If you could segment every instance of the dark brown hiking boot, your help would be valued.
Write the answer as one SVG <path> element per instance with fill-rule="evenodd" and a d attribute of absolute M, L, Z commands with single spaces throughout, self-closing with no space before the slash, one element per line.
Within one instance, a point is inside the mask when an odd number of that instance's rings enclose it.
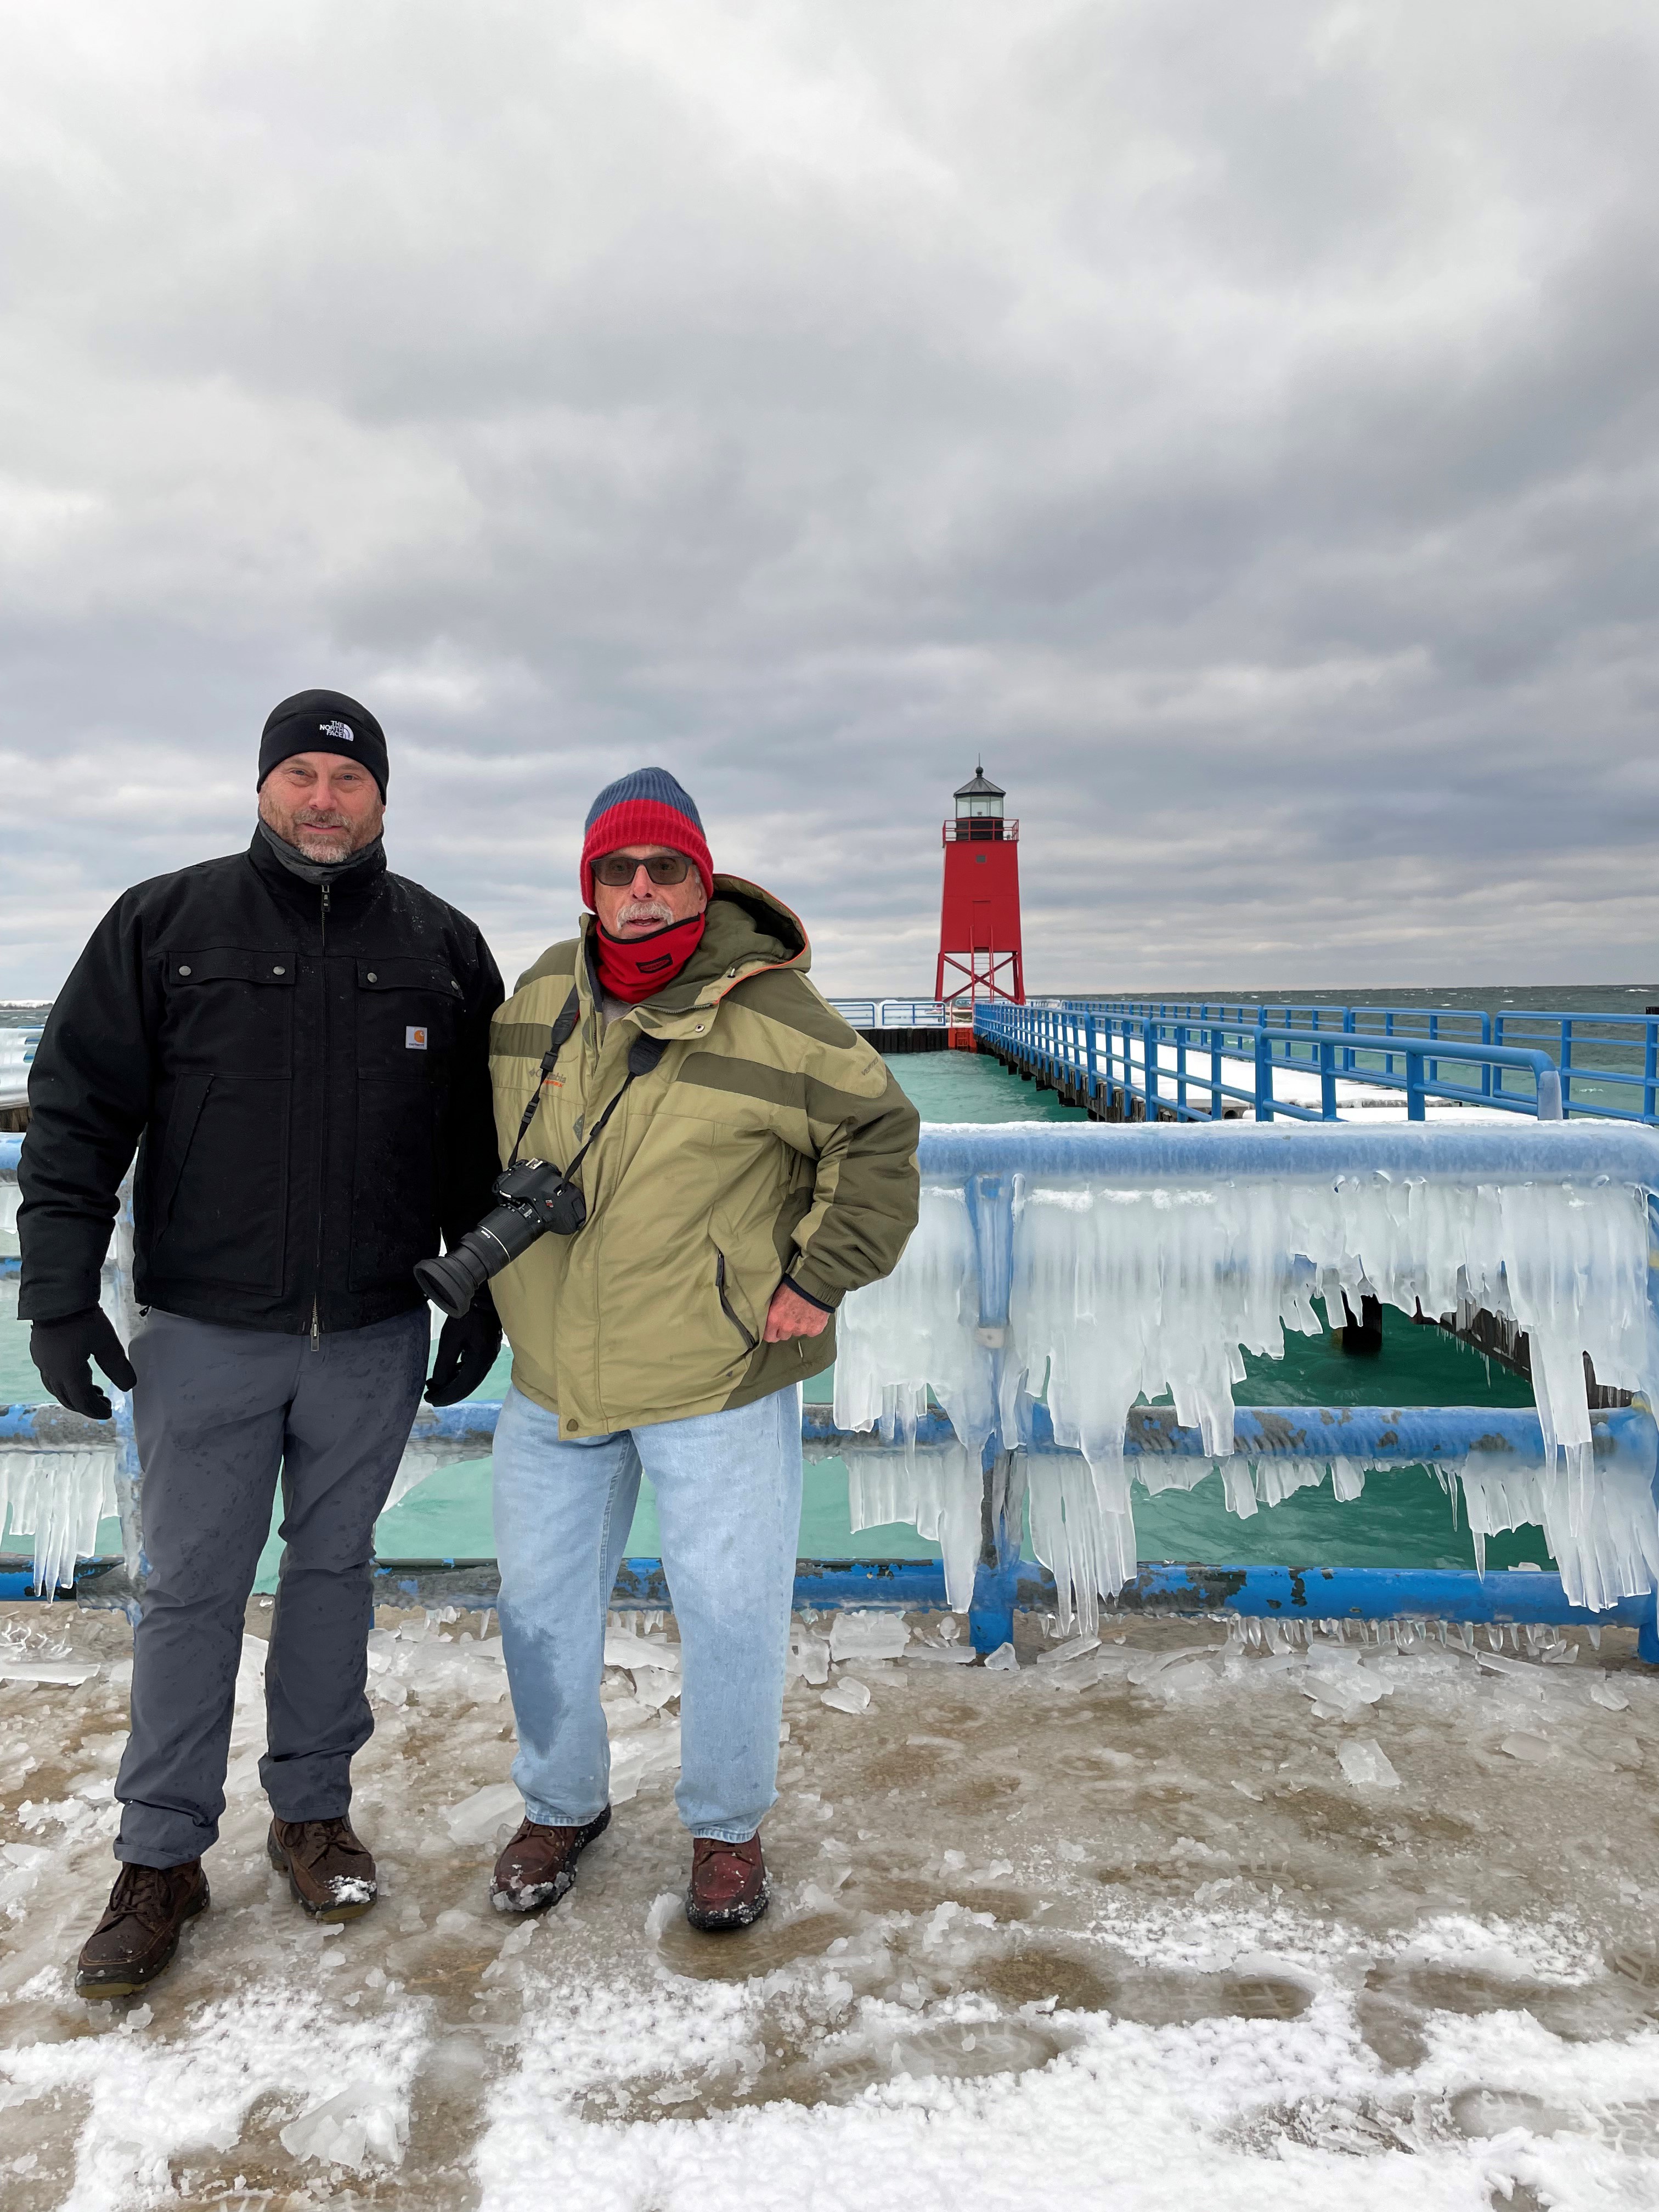
<path fill-rule="evenodd" d="M 609 1826 L 611 1810 L 608 1805 L 591 1821 L 581 1826 L 545 1826 L 526 1819 L 501 1853 L 492 1871 L 490 1899 L 497 1911 L 523 1914 L 538 1913 L 557 1903 L 572 1887 L 580 1853 Z"/>
<path fill-rule="evenodd" d="M 686 1895 L 686 1917 L 694 1928 L 711 1933 L 749 1927 L 767 1910 L 770 1893 L 758 1834 L 745 1842 L 733 1844 L 710 1838 L 695 1838 L 691 1881 Z"/>
<path fill-rule="evenodd" d="M 274 1868 L 287 1875 L 292 1896 L 314 1917 L 327 1923 L 344 1923 L 363 1916 L 373 1906 L 377 1896 L 376 1869 L 372 1855 L 356 1836 L 348 1818 L 288 1823 L 273 1818 L 268 1840 L 268 1855 Z"/>
<path fill-rule="evenodd" d="M 205 1908 L 210 1901 L 209 1886 L 198 1859 L 167 1869 L 125 1864 L 112 1890 L 108 1907 L 78 1956 L 76 1991 L 84 1998 L 102 2000 L 130 1996 L 160 1974 L 174 1957 L 184 1923 Z"/>

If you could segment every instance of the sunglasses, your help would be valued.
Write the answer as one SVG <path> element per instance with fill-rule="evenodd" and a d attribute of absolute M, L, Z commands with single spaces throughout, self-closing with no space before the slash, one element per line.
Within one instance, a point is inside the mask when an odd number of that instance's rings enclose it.
<path fill-rule="evenodd" d="M 684 880 L 693 864 L 685 855 L 670 853 L 654 855 L 642 861 L 621 854 L 602 857 L 592 863 L 595 880 L 610 888 L 624 888 L 632 883 L 639 868 L 644 866 L 652 883 L 658 885 L 678 884 Z"/>

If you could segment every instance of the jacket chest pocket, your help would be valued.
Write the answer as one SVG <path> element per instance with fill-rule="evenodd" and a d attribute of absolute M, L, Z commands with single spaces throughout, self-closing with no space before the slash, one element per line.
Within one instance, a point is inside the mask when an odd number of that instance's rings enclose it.
<path fill-rule="evenodd" d="M 299 966 L 293 948 L 210 947 L 168 952 L 165 967 L 166 1054 L 172 1071 L 216 1071 L 241 1076 L 288 1076 L 291 1063 L 293 990 Z"/>
<path fill-rule="evenodd" d="M 380 958 L 361 958 L 356 962 L 356 990 L 358 1068 L 362 1076 L 402 1082 L 428 1080 L 454 1044 L 462 1008 L 461 986 L 445 965 L 429 959 L 399 956 Z"/>

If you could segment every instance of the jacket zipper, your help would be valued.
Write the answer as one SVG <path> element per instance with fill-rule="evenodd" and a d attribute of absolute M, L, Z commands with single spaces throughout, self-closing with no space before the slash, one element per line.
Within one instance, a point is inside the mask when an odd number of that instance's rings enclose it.
<path fill-rule="evenodd" d="M 326 973 L 326 929 L 330 902 L 330 887 L 326 880 L 320 884 L 320 940 L 319 969 L 323 994 L 319 1094 L 320 1113 L 313 1300 L 310 1334 L 313 1351 L 320 1347 L 319 1301 L 325 1230 L 325 1198 L 327 1174 L 329 1012 Z"/>
<path fill-rule="evenodd" d="M 730 1301 L 726 1290 L 726 1270 L 725 1255 L 716 1249 L 716 1285 L 720 1304 L 725 1315 L 743 1339 L 746 1347 L 752 1352 L 758 1340 L 744 1324 Z"/>

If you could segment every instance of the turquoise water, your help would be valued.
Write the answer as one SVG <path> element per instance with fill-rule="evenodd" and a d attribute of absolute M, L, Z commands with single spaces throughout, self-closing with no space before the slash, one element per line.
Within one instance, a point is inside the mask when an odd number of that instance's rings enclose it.
<path fill-rule="evenodd" d="M 1328 1484 L 1243 1522 L 1225 1512 L 1214 1475 L 1190 1493 L 1134 1494 L 1140 1557 L 1221 1564 L 1316 1563 L 1333 1565 L 1473 1566 L 1473 1546 L 1438 1482 L 1426 1469 L 1371 1477 L 1361 1501 L 1338 1506 Z M 1531 1405 L 1530 1386 L 1444 1335 L 1385 1308 L 1381 1356 L 1348 1358 L 1326 1339 L 1291 1338 L 1282 1361 L 1247 1358 L 1248 1379 L 1235 1393 L 1240 1404 Z M 957 1052 L 893 1055 L 889 1063 L 927 1121 L 987 1122 L 1080 1120 L 1085 1116 L 986 1058 Z M 493 1557 L 488 1459 L 441 1468 L 378 1524 L 376 1545 L 382 1559 Z M 849 1533 L 846 1467 L 836 1460 L 807 1468 L 799 1553 L 805 1558 L 938 1557 L 938 1550 L 906 1525 Z M 44 1395 L 27 1357 L 25 1326 L 0 1322 L 0 1401 L 35 1402 Z M 1539 1531 L 1525 1530 L 1488 1544 L 1489 1565 L 1548 1564 Z M 628 1544 L 631 1557 L 660 1556 L 654 1502 L 645 1484 Z M 505 1353 L 477 1395 L 499 1399 L 506 1391 L 510 1364 Z M 261 1560 L 260 1589 L 272 1589 L 280 1546 L 274 1531 Z M 118 1550 L 118 1528 L 112 1522 L 100 1529 L 100 1549 Z M 809 1400 L 829 1401 L 830 1376 L 807 1386 Z"/>

